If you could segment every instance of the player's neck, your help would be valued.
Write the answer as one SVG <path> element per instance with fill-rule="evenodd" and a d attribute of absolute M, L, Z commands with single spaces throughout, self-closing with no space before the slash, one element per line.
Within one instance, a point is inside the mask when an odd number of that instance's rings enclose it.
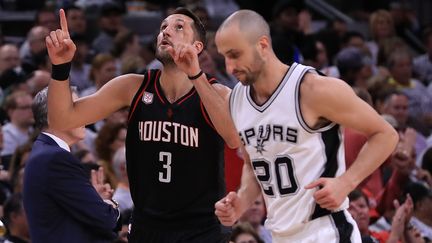
<path fill-rule="evenodd" d="M 255 83 L 253 83 L 253 97 L 256 103 L 261 104 L 267 101 L 268 99 L 274 92 L 282 81 L 289 67 L 281 62 L 277 61 L 272 63 L 267 63 L 265 67 L 257 79 Z"/>
<path fill-rule="evenodd" d="M 183 96 L 191 90 L 193 86 L 192 82 L 188 79 L 185 73 L 176 68 L 168 67 L 164 67 L 160 79 L 160 85 L 164 93 L 166 98 L 172 103 Z"/>

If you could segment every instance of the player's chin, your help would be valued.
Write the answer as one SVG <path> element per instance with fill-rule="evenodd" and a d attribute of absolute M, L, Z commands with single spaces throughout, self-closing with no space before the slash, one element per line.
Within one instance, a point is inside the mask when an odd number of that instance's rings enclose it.
<path fill-rule="evenodd" d="M 239 77 L 236 76 L 237 80 L 239 80 L 239 81 L 242 85 L 246 86 L 252 84 L 243 76 L 242 78 L 241 76 Z"/>

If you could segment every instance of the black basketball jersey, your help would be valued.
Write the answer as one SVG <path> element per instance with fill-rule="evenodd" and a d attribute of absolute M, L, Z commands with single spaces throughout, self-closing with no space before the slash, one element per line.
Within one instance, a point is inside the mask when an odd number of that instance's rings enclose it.
<path fill-rule="evenodd" d="M 148 70 L 144 76 L 143 82 L 132 101 L 129 116 L 126 144 L 127 171 L 129 177 L 131 193 L 135 206 L 133 216 L 133 224 L 154 228 L 194 228 L 218 222 L 214 214 L 214 203 L 224 195 L 223 156 L 223 150 L 224 142 L 213 127 L 197 92 L 194 88 L 174 103 L 168 102 L 160 86 L 159 78 L 161 70 Z M 216 79 L 210 79 L 211 83 Z"/>

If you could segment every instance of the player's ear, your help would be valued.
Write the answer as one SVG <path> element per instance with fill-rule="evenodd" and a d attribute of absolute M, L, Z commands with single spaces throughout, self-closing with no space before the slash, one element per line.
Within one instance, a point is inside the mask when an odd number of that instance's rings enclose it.
<path fill-rule="evenodd" d="M 266 49 L 270 47 L 270 41 L 268 37 L 263 35 L 264 36 L 261 36 L 258 40 L 257 44 L 258 44 L 259 49 Z"/>
<path fill-rule="evenodd" d="M 258 40 L 256 44 L 256 46 L 258 49 L 258 51 L 261 55 L 263 57 L 268 49 L 272 47 L 271 46 L 269 38 L 266 36 L 261 36 Z"/>
<path fill-rule="evenodd" d="M 196 49 L 198 53 L 201 53 L 202 52 L 204 48 L 204 44 L 200 41 L 196 40 L 198 41 L 194 41 L 193 45 Z"/>

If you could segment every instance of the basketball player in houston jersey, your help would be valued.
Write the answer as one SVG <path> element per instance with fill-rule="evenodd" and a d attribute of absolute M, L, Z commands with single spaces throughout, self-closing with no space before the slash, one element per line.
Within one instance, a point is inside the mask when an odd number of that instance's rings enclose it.
<path fill-rule="evenodd" d="M 348 85 L 340 80 L 318 75 L 313 68 L 294 63 L 290 66 L 283 64 L 275 55 L 272 49 L 268 24 L 261 16 L 251 10 L 240 10 L 226 19 L 217 32 L 215 40 L 218 50 L 225 58 L 227 70 L 242 82 L 234 88 L 230 97 L 230 112 L 245 148 L 244 155 L 251 160 L 244 164 L 241 186 L 237 193 L 231 192 L 215 204 L 216 214 L 223 224 L 232 225 L 251 204 L 261 191 L 264 195 L 268 214 L 265 226 L 272 231 L 273 243 L 300 242 L 361 242 L 359 231 L 354 221 L 347 211 L 348 204 L 347 196 L 357 185 L 383 162 L 394 149 L 398 137 L 396 132 L 368 105 L 359 99 Z M 366 134 L 369 138 L 353 165 L 345 172 L 343 137 L 341 137 L 340 126 L 351 127 Z"/>
<path fill-rule="evenodd" d="M 149 70 L 143 75 L 130 74 L 117 77 L 109 82 L 96 93 L 73 102 L 71 98 L 68 78 L 70 63 L 76 48 L 69 36 L 64 10 L 60 10 L 61 29 L 51 33 L 46 39 L 48 51 L 53 67 L 52 80 L 49 85 L 49 125 L 61 129 L 67 129 L 95 122 L 126 106 L 131 106 L 130 110 L 126 146 L 127 168 L 134 208 L 129 242 L 151 242 L 164 243 L 187 242 L 193 243 L 210 242 L 226 242 L 226 235 L 221 230 L 221 225 L 214 214 L 214 203 L 224 195 L 222 174 L 223 140 L 231 147 L 238 147 L 241 143 L 228 111 L 228 103 L 229 89 L 208 79 L 201 71 L 198 61 L 198 55 L 204 48 L 205 30 L 198 18 L 186 9 L 179 9 L 162 21 L 157 41 L 157 56 L 165 66 L 163 70 Z M 200 97 L 211 97 L 211 99 L 200 99 Z"/>

